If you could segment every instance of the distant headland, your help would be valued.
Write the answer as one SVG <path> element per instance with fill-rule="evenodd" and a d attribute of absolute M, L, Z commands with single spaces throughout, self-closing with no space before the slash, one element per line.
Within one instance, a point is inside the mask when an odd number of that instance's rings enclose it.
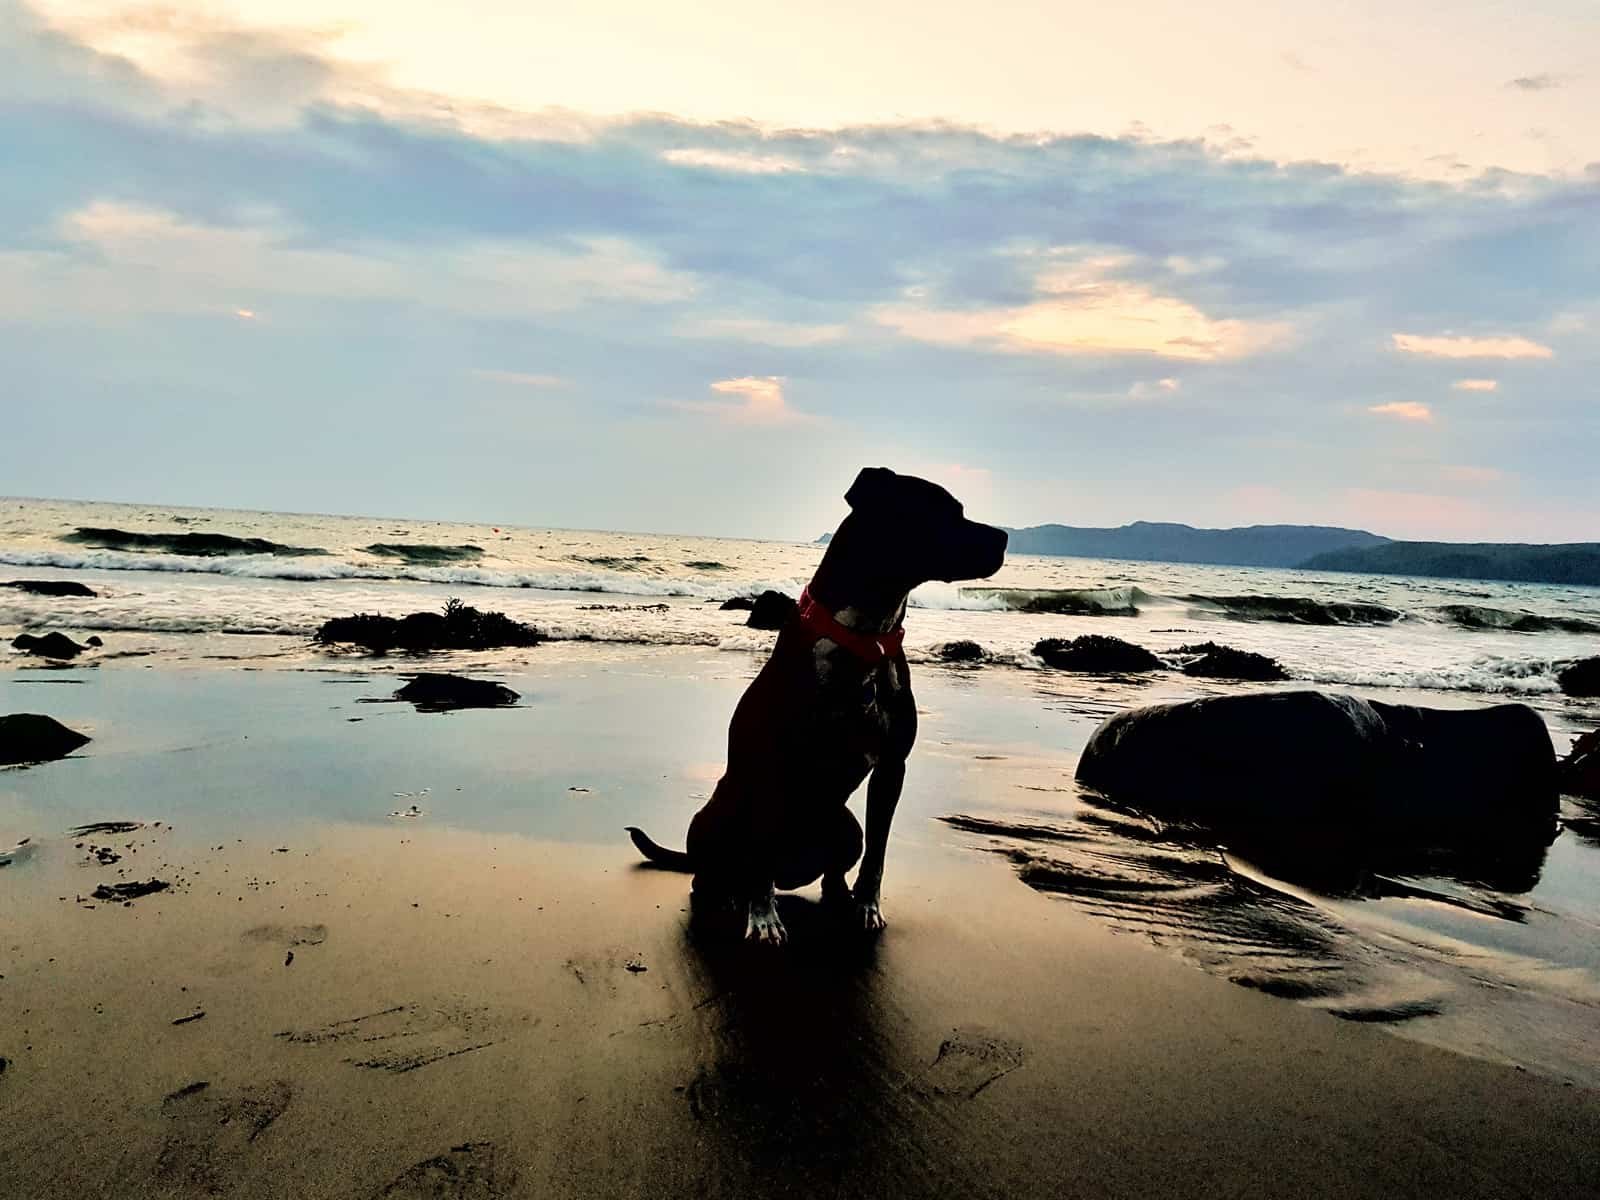
<path fill-rule="evenodd" d="M 1261 525 L 1221 529 L 1200 528 L 1178 523 L 1140 521 L 1117 527 L 1078 527 L 1055 524 L 1010 529 L 1010 553 L 1049 556 L 1105 558 L 1139 561 L 1309 569 L 1327 571 L 1600 586 L 1600 543 L 1539 544 L 1396 541 L 1365 530 L 1311 525 Z"/>

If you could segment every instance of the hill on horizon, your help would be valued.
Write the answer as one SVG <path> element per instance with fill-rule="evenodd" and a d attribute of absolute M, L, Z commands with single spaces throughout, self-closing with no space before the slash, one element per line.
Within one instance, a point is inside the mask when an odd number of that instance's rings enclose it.
<path fill-rule="evenodd" d="M 1040 555 L 1271 567 L 1296 567 L 1315 556 L 1347 549 L 1361 549 L 1389 544 L 1390 539 L 1364 530 L 1337 527 L 1277 524 L 1217 529 L 1199 528 L 1180 523 L 1140 521 L 1117 527 L 1079 527 L 1051 524 L 1009 530 L 1011 552 Z"/>

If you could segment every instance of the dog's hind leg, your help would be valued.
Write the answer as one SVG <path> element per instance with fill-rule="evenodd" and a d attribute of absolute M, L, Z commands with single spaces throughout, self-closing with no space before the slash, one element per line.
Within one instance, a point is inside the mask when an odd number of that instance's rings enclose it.
<path fill-rule="evenodd" d="M 859 823 L 849 808 L 841 808 L 828 840 L 828 860 L 822 876 L 823 901 L 830 904 L 848 902 L 851 898 L 851 892 L 846 880 L 846 874 L 860 858 L 863 850 L 863 833 Z"/>

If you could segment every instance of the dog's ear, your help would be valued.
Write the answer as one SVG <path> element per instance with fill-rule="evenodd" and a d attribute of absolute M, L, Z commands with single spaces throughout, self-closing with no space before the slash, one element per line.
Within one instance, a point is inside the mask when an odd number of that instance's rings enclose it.
<path fill-rule="evenodd" d="M 881 467 L 868 467 L 861 470 L 856 479 L 845 495 L 845 499 L 852 509 L 872 506 L 873 502 L 883 500 L 888 494 L 895 474 L 892 470 Z"/>

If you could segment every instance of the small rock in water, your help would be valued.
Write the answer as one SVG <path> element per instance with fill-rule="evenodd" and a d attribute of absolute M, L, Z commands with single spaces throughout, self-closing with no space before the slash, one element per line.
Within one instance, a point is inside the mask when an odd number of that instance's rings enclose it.
<path fill-rule="evenodd" d="M 102 884 L 96 887 L 90 895 L 96 899 L 110 901 L 129 901 L 169 889 L 170 882 L 152 878 L 146 881 L 135 881 L 117 884 Z"/>
<path fill-rule="evenodd" d="M 1560 672 L 1557 677 L 1560 688 L 1566 695 L 1585 697 L 1600 696 L 1600 655 L 1575 662 Z"/>
<path fill-rule="evenodd" d="M 42 636 L 27 634 L 22 634 L 13 639 L 11 644 L 15 649 L 38 656 L 54 659 L 73 659 L 90 647 L 80 644 L 60 632 L 51 632 Z"/>
<path fill-rule="evenodd" d="M 796 612 L 798 607 L 797 602 L 783 593 L 773 590 L 766 590 L 752 600 L 750 615 L 746 622 L 747 627 L 765 630 L 780 630 Z"/>
<path fill-rule="evenodd" d="M 520 698 L 516 692 L 502 684 L 443 673 L 423 673 L 415 676 L 395 693 L 395 698 L 408 701 L 422 711 L 443 711 L 471 707 L 494 707 L 515 704 Z"/>
<path fill-rule="evenodd" d="M 89 742 L 90 738 L 59 723 L 49 716 L 23 713 L 0 716 L 0 765 L 39 762 L 62 758 Z"/>
<path fill-rule="evenodd" d="M 1084 635 L 1069 641 L 1061 639 L 1045 639 L 1035 644 L 1032 651 L 1048 666 L 1062 670 L 1089 672 L 1140 672 L 1161 669 L 1165 664 L 1147 649 L 1114 637 L 1099 635 Z"/>
<path fill-rule="evenodd" d="M 933 653 L 943 661 L 950 662 L 981 662 L 987 659 L 987 653 L 980 644 L 969 640 L 958 640 L 939 645 L 933 648 Z"/>

